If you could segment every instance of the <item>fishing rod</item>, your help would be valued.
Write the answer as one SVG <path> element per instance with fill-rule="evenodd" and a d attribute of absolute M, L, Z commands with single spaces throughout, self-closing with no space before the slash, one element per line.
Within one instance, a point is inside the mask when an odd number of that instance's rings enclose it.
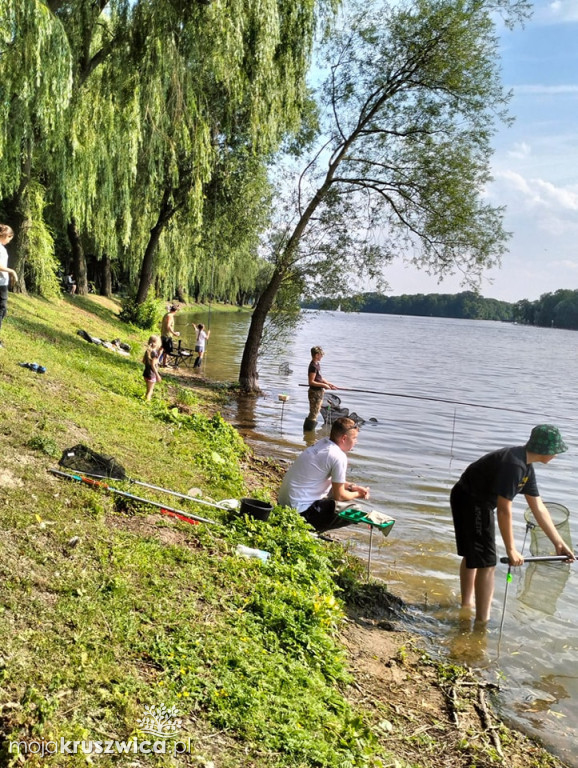
<path fill-rule="evenodd" d="M 67 473 L 56 469 L 48 469 L 53 474 L 71 480 L 87 484 L 93 487 L 102 488 L 120 496 L 144 503 L 161 509 L 163 513 L 173 516 L 181 516 L 180 519 L 185 518 L 191 521 L 218 524 L 213 520 L 199 517 L 179 509 L 172 508 L 160 503 L 125 492 L 115 488 L 103 482 L 83 475 Z"/>
<path fill-rule="evenodd" d="M 209 502 L 190 495 L 181 493 L 152 484 L 151 484 L 128 477 L 116 479 L 135 484 L 161 492 L 199 504 L 223 510 L 229 510 L 236 509 L 239 505 L 238 499 L 226 499 L 218 503 Z M 83 475 L 88 477 L 106 480 L 110 479 L 109 476 L 83 471 Z"/>
<path fill-rule="evenodd" d="M 572 562 L 568 555 L 556 555 L 554 556 L 532 556 L 524 557 L 524 564 L 530 562 L 550 562 L 561 561 Z M 500 563 L 509 564 L 509 558 L 506 556 L 500 558 Z"/>
<path fill-rule="evenodd" d="M 412 395 L 399 393 L 351 388 L 339 387 L 334 388 L 340 391 L 360 393 L 411 399 L 444 403 L 458 405 L 519 413 L 541 416 L 544 415 L 538 412 L 483 404 L 470 403 L 468 402 L 433 397 Z M 299 386 L 304 387 L 308 387 L 309 385 L 300 383 Z"/>

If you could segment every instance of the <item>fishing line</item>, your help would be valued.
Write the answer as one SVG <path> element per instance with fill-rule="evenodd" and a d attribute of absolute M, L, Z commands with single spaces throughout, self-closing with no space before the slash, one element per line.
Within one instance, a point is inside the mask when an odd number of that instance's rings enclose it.
<path fill-rule="evenodd" d="M 453 453 L 455 433 L 456 418 L 457 412 L 457 408 L 455 408 L 454 411 L 452 429 L 452 434 L 450 450 L 449 471 L 451 474 L 451 467 L 454 456 Z"/>
<path fill-rule="evenodd" d="M 471 407 L 480 408 L 539 416 L 543 416 L 544 414 L 533 411 L 509 408 L 501 406 L 493 406 L 485 404 L 473 403 L 462 401 L 425 396 L 420 396 L 400 393 L 340 387 L 335 388 L 341 391 L 352 392 L 402 398 L 417 400 L 437 402 Z M 301 383 L 297 386 L 306 387 L 310 385 Z"/>

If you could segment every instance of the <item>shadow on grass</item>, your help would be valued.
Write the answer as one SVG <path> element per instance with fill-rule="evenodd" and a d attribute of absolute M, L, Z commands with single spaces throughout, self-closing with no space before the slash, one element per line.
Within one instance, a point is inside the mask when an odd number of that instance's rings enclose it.
<path fill-rule="evenodd" d="M 122 370 L 134 370 L 136 365 L 141 365 L 133 359 L 101 346 L 86 341 L 74 331 L 67 332 L 51 328 L 44 323 L 20 316 L 13 320 L 14 326 L 22 333 L 35 340 L 47 342 L 51 344 L 58 344 L 60 348 L 68 349 L 72 352 L 83 351 L 100 358 L 105 362 L 120 366 Z M 25 357 L 32 354 L 22 347 L 20 356 Z"/>

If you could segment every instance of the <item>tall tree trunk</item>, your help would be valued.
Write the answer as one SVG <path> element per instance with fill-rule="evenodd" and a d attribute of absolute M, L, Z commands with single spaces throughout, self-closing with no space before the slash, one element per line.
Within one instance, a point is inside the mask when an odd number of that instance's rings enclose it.
<path fill-rule="evenodd" d="M 259 298 L 253 311 L 247 339 L 245 345 L 240 368 L 239 379 L 241 391 L 248 393 L 259 392 L 257 361 L 266 319 L 281 285 L 284 275 L 284 269 L 278 266 L 275 270 L 269 283 Z"/>
<path fill-rule="evenodd" d="M 9 266 L 16 271 L 18 278 L 18 282 L 12 285 L 12 290 L 17 293 L 27 294 L 26 277 L 26 257 L 28 252 L 29 236 L 29 231 L 32 225 L 31 219 L 24 216 L 18 208 L 18 200 L 16 200 L 15 209 L 14 213 L 10 217 L 10 222 L 6 222 L 12 227 L 15 233 L 15 237 L 11 248 L 8 248 L 9 254 Z"/>
<path fill-rule="evenodd" d="M 67 231 L 69 240 L 71 247 L 73 259 L 73 272 L 77 286 L 76 294 L 80 295 L 88 295 L 88 285 L 86 261 L 81 239 L 74 216 L 67 225 Z"/>
<path fill-rule="evenodd" d="M 150 237 L 146 247 L 141 268 L 140 278 L 136 298 L 136 304 L 143 304 L 146 300 L 155 275 L 155 256 L 159 240 L 163 230 L 166 225 L 170 220 L 176 209 L 170 206 L 169 202 L 171 193 L 171 190 L 165 190 L 161 204 L 159 215 L 156 224 L 150 231 Z"/>
<path fill-rule="evenodd" d="M 175 294 L 177 299 L 180 303 L 185 304 L 186 302 L 186 298 L 184 290 L 182 285 L 178 285 L 176 288 L 176 292 Z"/>
<path fill-rule="evenodd" d="M 100 271 L 101 277 L 100 294 L 109 298 L 112 298 L 112 285 L 111 262 L 108 254 L 103 254 L 100 266 Z"/>

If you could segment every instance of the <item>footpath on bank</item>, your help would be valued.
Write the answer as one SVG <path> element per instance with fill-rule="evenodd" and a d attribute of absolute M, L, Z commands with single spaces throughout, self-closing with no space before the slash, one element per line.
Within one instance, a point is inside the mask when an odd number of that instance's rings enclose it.
<path fill-rule="evenodd" d="M 54 302 L 12 294 L 0 352 L 1 445 L 0 544 L 0 766 L 49 765 L 204 766 L 218 768 L 326 767 L 561 766 L 560 762 L 519 733 L 509 730 L 492 714 L 492 690 L 464 668 L 433 662 L 412 636 L 401 604 L 378 582 L 363 582 L 363 566 L 338 545 L 315 539 L 295 511 L 275 507 L 268 522 L 186 501 L 139 488 L 139 495 L 216 522 L 195 524 L 163 515 L 158 508 L 51 474 L 64 450 L 80 443 L 118 460 L 130 478 L 184 493 L 200 488 L 203 500 L 253 497 L 275 502 L 277 473 L 255 457 L 219 412 L 234 389 L 177 371 L 166 373 L 150 404 L 143 401 L 142 355 L 148 334 L 118 321 L 118 303 L 98 297 L 67 297 Z M 77 331 L 111 342 L 117 339 L 131 347 L 129 355 L 86 341 Z M 270 552 L 267 563 L 237 555 L 238 544 Z M 114 481 L 114 487 L 135 494 L 131 483 Z"/>

